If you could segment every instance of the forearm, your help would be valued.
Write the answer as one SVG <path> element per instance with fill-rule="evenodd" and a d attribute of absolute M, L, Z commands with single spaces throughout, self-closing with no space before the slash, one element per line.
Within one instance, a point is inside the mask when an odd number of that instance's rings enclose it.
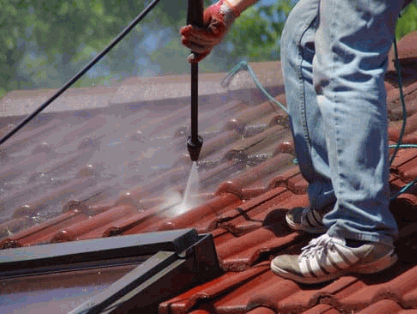
<path fill-rule="evenodd" d="M 257 2 L 259 0 L 225 0 L 225 2 L 235 10 L 240 13 L 241 13 L 246 9 Z"/>

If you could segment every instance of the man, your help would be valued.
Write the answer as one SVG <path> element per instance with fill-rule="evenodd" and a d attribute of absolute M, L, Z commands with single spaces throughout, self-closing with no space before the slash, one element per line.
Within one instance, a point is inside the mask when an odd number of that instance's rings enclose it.
<path fill-rule="evenodd" d="M 281 255 L 272 260 L 271 268 L 274 273 L 301 283 L 312 284 L 328 281 L 347 274 L 369 274 L 379 272 L 393 265 L 397 259 L 393 244 L 398 232 L 395 220 L 389 210 L 389 191 L 388 178 L 389 172 L 386 97 L 384 83 L 388 52 L 392 44 L 396 21 L 404 1 L 388 0 L 300 0 L 288 17 L 281 39 L 281 61 L 287 100 L 297 157 L 301 172 L 309 183 L 308 193 L 311 206 L 307 208 L 296 208 L 287 212 L 286 219 L 291 228 L 321 235 L 303 248 L 300 255 Z M 254 0 L 222 0 L 204 10 L 205 29 L 197 29 L 188 24 L 180 30 L 183 44 L 197 54 L 189 57 L 189 62 L 199 62 L 220 42 L 240 13 L 255 2 Z"/>

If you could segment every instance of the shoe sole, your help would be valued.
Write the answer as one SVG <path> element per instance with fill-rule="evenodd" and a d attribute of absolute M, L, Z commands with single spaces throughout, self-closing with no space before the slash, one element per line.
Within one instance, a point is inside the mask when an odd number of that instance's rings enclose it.
<path fill-rule="evenodd" d="M 359 265 L 346 270 L 342 272 L 330 274 L 326 276 L 318 277 L 301 277 L 292 273 L 290 273 L 276 266 L 271 262 L 270 266 L 272 271 L 276 274 L 283 278 L 290 279 L 296 282 L 304 284 L 317 284 L 337 279 L 337 278 L 348 275 L 361 274 L 375 274 L 382 271 L 387 269 L 395 264 L 398 260 L 398 256 L 394 253 L 389 253 L 383 257 L 378 260 L 374 262 L 363 265 Z"/>
<path fill-rule="evenodd" d="M 327 232 L 327 228 L 325 227 L 319 228 L 321 227 L 313 228 L 308 228 L 304 227 L 300 224 L 298 224 L 294 223 L 286 214 L 285 218 L 287 223 L 290 228 L 296 231 L 302 231 L 313 234 L 322 234 Z"/>

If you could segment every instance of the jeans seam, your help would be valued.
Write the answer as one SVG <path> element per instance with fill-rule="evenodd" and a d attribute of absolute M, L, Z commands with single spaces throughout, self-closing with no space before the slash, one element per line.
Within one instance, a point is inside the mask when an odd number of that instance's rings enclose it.
<path fill-rule="evenodd" d="M 310 152 L 308 160 L 310 166 L 314 165 L 313 164 L 311 158 L 311 153 L 312 149 L 311 140 L 307 123 L 306 104 L 305 82 L 305 78 L 303 77 L 302 70 L 302 66 L 304 59 L 303 54 L 303 50 L 301 47 L 301 42 L 303 37 L 316 20 L 317 16 L 310 21 L 310 22 L 303 25 L 303 30 L 300 34 L 299 38 L 297 38 L 298 58 L 299 67 L 296 68 L 299 69 L 298 77 L 301 88 L 300 91 L 301 92 L 300 96 L 300 100 L 302 100 L 301 109 L 300 107 L 302 118 L 303 136 L 307 144 L 308 148 Z"/>
<path fill-rule="evenodd" d="M 334 146 L 335 151 L 336 159 L 334 166 L 337 167 L 333 173 L 335 176 L 331 178 L 333 187 L 335 192 L 336 198 L 338 200 L 338 204 L 340 204 L 340 196 L 342 190 L 340 174 L 341 163 L 339 150 L 340 144 L 340 128 L 339 126 L 340 122 L 338 118 L 338 114 L 337 106 L 334 106 L 332 110 L 332 116 L 335 128 L 335 139 L 334 143 L 335 147 Z M 336 104 L 340 103 L 338 97 L 332 91 L 334 87 L 335 82 L 333 77 L 329 77 L 329 83 L 328 87 L 330 91 L 331 99 L 332 103 Z M 332 69 L 331 73 L 335 73 L 336 67 L 336 63 L 337 59 L 333 53 L 332 55 Z M 335 178 L 338 182 L 332 182 Z M 331 23 L 333 24 L 334 15 Z M 337 189 L 335 188 L 337 185 Z"/>

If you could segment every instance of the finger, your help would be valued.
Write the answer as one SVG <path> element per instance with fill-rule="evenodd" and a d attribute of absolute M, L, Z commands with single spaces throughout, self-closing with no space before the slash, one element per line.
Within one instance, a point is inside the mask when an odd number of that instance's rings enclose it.
<path fill-rule="evenodd" d="M 209 44 L 218 44 L 221 40 L 226 31 L 226 26 L 222 23 L 218 21 L 213 19 L 209 26 L 205 29 L 201 29 L 196 27 L 190 26 L 183 27 L 180 31 L 180 34 L 186 38 L 187 40 L 192 41 L 198 43 L 202 45 Z"/>
<path fill-rule="evenodd" d="M 217 43 L 212 41 L 201 40 L 201 38 L 199 38 L 192 36 L 182 36 L 180 40 L 182 44 L 183 45 L 191 49 L 194 48 L 199 49 L 197 50 L 204 49 L 202 50 L 206 49 L 203 47 L 207 47 L 210 49 Z"/>
<path fill-rule="evenodd" d="M 197 54 L 197 55 L 193 53 L 189 55 L 189 57 L 187 59 L 188 62 L 191 63 L 198 63 L 204 59 L 211 51 L 208 51 L 208 52 L 200 54 Z"/>
<path fill-rule="evenodd" d="M 191 42 L 190 42 L 186 40 L 182 40 L 182 44 L 188 48 L 193 52 L 200 53 L 204 53 L 211 50 L 213 46 L 211 45 L 200 45 L 199 43 Z"/>
<path fill-rule="evenodd" d="M 225 32 L 226 30 L 226 25 L 216 20 L 212 20 L 212 21 L 207 27 L 207 28 L 202 29 L 193 27 L 188 30 L 188 35 L 190 36 L 194 36 L 203 37 L 209 39 L 209 38 L 214 39 L 221 37 Z"/>
<path fill-rule="evenodd" d="M 212 35 L 205 32 L 191 32 L 187 37 L 187 39 L 188 41 L 197 43 L 201 45 L 213 45 L 218 43 L 219 42 L 219 38 L 212 36 Z"/>
<path fill-rule="evenodd" d="M 185 36 L 187 36 L 189 34 L 193 27 L 192 25 L 187 25 L 185 26 L 180 28 L 180 32 L 179 30 L 180 35 Z"/>
<path fill-rule="evenodd" d="M 207 37 L 203 35 L 201 36 L 197 34 L 197 36 L 193 35 L 195 34 L 190 34 L 187 36 L 183 36 L 182 40 L 183 44 L 190 43 L 192 43 L 198 45 L 202 47 L 208 47 L 208 49 L 211 49 L 216 45 L 221 42 L 222 38 L 211 37 Z"/>

